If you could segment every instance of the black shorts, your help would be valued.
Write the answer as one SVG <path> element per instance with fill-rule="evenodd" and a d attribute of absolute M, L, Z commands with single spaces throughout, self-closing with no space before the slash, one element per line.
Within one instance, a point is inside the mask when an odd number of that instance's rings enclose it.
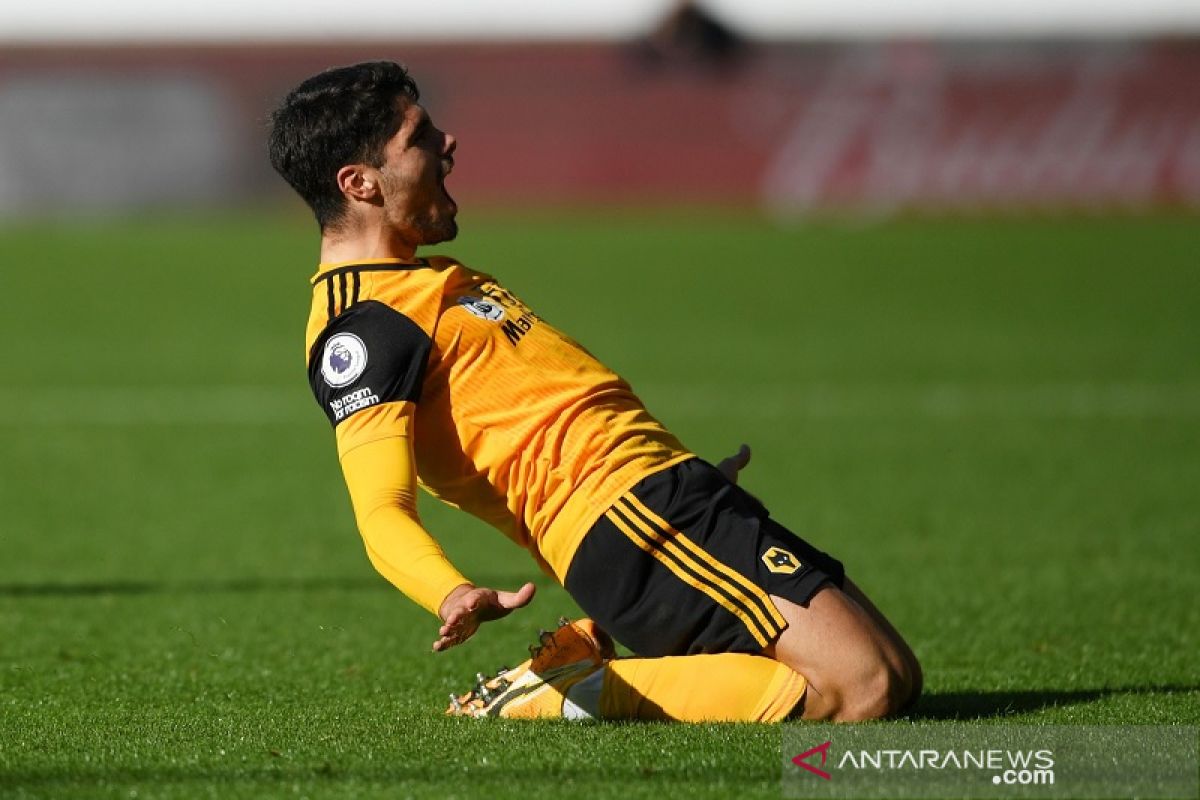
<path fill-rule="evenodd" d="M 767 595 L 774 594 L 804 606 L 826 581 L 842 587 L 844 566 L 771 519 L 761 503 L 727 479 L 713 466 L 695 457 L 643 479 L 609 509 L 585 535 L 569 567 L 564 585 L 582 609 L 615 639 L 638 655 L 649 657 L 722 652 L 759 653 L 779 636 L 787 625 Z"/>

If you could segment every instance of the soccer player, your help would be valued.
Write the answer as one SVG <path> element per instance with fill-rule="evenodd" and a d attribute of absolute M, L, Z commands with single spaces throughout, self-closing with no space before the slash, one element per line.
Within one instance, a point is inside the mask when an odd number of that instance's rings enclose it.
<path fill-rule="evenodd" d="M 891 715 L 915 700 L 921 672 L 910 648 L 834 560 L 777 523 L 759 501 L 736 485 L 738 472 L 750 458 L 746 447 L 716 467 L 697 457 L 650 415 L 628 384 L 492 277 L 449 257 L 419 257 L 416 249 L 455 238 L 457 209 L 444 184 L 455 163 L 456 139 L 434 126 L 406 69 L 392 62 L 371 62 L 327 71 L 306 80 L 288 94 L 272 117 L 271 163 L 310 206 L 321 229 L 321 248 L 306 336 L 309 382 L 334 430 L 338 454 L 368 557 L 389 582 L 442 620 L 432 650 L 442 651 L 468 640 L 482 624 L 527 605 L 535 592 L 531 582 L 512 592 L 474 585 L 455 568 L 417 516 L 416 486 L 496 527 L 560 582 L 590 617 L 544 633 L 532 659 L 452 698 L 450 712 L 480 716 L 777 721 L 784 718 L 863 720 Z M 615 659 L 610 634 L 636 655 Z"/>

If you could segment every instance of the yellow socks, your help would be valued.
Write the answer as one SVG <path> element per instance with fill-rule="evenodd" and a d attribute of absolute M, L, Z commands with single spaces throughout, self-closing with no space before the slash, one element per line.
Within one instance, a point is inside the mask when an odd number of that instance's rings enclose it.
<path fill-rule="evenodd" d="M 634 658 L 610 661 L 604 669 L 596 716 L 606 719 L 672 720 L 689 722 L 720 721 L 777 722 L 787 717 L 803 697 L 806 686 L 805 678 L 781 663 L 762 656 L 728 653 L 646 659 Z M 590 675 L 580 686 L 581 692 L 600 679 Z M 568 698 L 573 701 L 577 692 L 568 692 Z"/>
<path fill-rule="evenodd" d="M 477 717 L 671 720 L 688 722 L 727 721 L 777 722 L 789 716 L 804 696 L 806 680 L 785 665 L 763 656 L 733 653 L 653 658 L 616 658 L 611 639 L 591 620 L 569 621 L 563 618 L 556 629 L 539 633 L 539 644 L 531 649 L 532 658 L 513 669 L 505 669 L 490 678 L 478 674 L 475 688 L 462 696 L 451 695 L 448 715 Z"/>

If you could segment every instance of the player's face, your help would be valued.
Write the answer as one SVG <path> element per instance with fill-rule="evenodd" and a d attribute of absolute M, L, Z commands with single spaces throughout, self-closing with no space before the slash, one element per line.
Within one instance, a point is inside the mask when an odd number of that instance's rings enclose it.
<path fill-rule="evenodd" d="M 453 168 L 456 143 L 454 137 L 436 128 L 422 106 L 401 98 L 402 126 L 385 147 L 385 160 L 380 170 L 385 216 L 391 227 L 414 245 L 426 245 L 453 239 L 457 233 L 455 218 L 457 206 L 446 190 L 444 180 Z"/>

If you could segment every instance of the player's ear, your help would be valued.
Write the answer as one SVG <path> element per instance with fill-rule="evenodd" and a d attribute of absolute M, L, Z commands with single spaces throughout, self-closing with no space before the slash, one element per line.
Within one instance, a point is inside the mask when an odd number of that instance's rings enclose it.
<path fill-rule="evenodd" d="M 360 163 L 341 167 L 336 174 L 336 179 L 339 190 L 347 197 L 368 202 L 378 197 L 379 191 L 378 174 Z"/>

